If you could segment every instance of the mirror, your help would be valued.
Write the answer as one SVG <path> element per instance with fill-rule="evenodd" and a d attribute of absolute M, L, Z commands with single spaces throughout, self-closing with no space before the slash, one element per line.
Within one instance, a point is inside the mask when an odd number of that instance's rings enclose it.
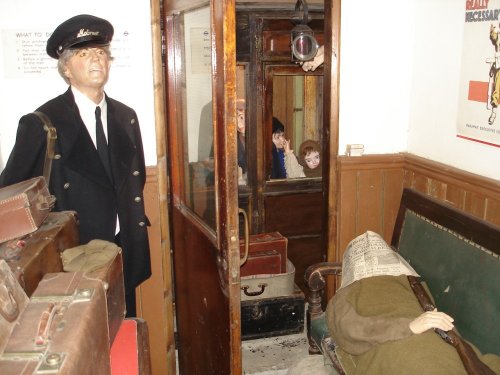
<path fill-rule="evenodd" d="M 321 67 L 314 72 L 306 73 L 298 66 L 269 66 L 266 71 L 266 108 L 265 118 L 266 128 L 264 132 L 266 139 L 266 154 L 267 180 L 306 178 L 321 178 L 322 165 L 321 161 L 322 155 L 321 145 L 322 141 L 323 107 L 323 72 Z"/>

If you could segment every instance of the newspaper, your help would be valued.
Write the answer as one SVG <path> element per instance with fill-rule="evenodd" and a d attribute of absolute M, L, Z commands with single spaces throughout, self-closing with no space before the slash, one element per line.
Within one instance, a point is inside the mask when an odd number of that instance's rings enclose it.
<path fill-rule="evenodd" d="M 408 275 L 419 276 L 411 266 L 396 252 L 388 245 L 380 235 L 374 232 L 369 231 L 357 237 L 349 243 L 343 258 L 341 288 L 345 287 L 358 280 L 372 276 L 387 275 L 397 276 L 403 274 Z"/>

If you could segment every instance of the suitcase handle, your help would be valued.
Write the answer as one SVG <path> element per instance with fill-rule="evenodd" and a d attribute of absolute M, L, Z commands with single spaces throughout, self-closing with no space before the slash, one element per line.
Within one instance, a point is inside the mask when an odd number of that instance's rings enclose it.
<path fill-rule="evenodd" d="M 35 344 L 38 346 L 43 346 L 47 344 L 49 338 L 53 320 L 55 315 L 59 312 L 59 308 L 53 303 L 50 303 L 46 309 L 42 313 L 39 322 L 38 327 L 37 334 L 35 338 Z"/>
<path fill-rule="evenodd" d="M 246 285 L 241 287 L 241 288 L 246 296 L 256 296 L 260 295 L 264 293 L 265 289 L 268 285 L 267 283 L 262 283 L 264 284 L 259 284 L 258 287 L 260 287 L 260 291 L 250 292 L 247 290 L 251 287 Z"/>
<path fill-rule="evenodd" d="M 19 307 L 11 288 L 4 284 L 2 286 L 5 292 L 0 292 L 0 299 L 1 303 L 0 310 L 0 314 L 5 320 L 9 322 L 13 322 L 17 318 L 19 314 Z M 7 298 L 7 300 L 3 299 L 5 295 Z"/>
<path fill-rule="evenodd" d="M 54 195 L 50 195 L 46 197 L 41 197 L 40 201 L 37 204 L 37 209 L 45 211 L 45 210 L 49 210 L 49 211 L 53 209 L 55 205 L 56 199 Z"/>

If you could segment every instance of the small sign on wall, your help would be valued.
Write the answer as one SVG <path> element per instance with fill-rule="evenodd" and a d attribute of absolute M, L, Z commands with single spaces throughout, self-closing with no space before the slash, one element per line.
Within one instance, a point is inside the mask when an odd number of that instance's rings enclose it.
<path fill-rule="evenodd" d="M 210 28 L 194 27 L 190 29 L 191 33 L 190 37 L 191 41 L 191 60 L 192 74 L 211 74 L 211 38 Z"/>
<path fill-rule="evenodd" d="M 500 0 L 465 0 L 465 9 L 462 60 L 459 91 L 459 100 L 457 122 L 457 137 L 470 140 L 493 146 L 500 147 L 500 13 Z"/>
<path fill-rule="evenodd" d="M 2 30 L 1 34 L 2 38 L 2 46 L 4 53 L 4 78 L 9 79 L 32 75 L 49 74 L 53 74 L 56 70 L 56 65 L 53 59 L 46 54 L 46 42 L 52 31 L 39 29 L 35 30 L 31 29 L 11 29 L 9 30 Z"/>

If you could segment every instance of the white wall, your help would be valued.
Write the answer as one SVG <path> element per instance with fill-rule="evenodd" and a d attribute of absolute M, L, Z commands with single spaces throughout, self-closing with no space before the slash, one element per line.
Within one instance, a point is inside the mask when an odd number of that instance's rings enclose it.
<path fill-rule="evenodd" d="M 409 120 L 410 99 L 413 65 L 413 41 L 414 37 L 413 0 L 388 0 L 383 3 L 369 0 L 357 1 L 342 1 L 341 18 L 340 97 L 340 114 L 339 153 L 343 154 L 347 144 L 359 143 L 365 145 L 365 153 L 371 154 L 400 152 L 407 149 L 407 136 Z"/>
<path fill-rule="evenodd" d="M 342 1 L 339 152 L 343 153 L 347 144 L 360 143 L 365 144 L 365 153 L 372 154 L 406 151 L 484 176 L 500 180 L 500 169 L 497 162 L 500 156 L 500 149 L 456 137 L 457 111 L 465 0 L 388 0 L 381 3 L 370 0 Z M 151 53 L 150 12 L 149 3 L 89 0 L 84 3 L 60 0 L 21 0 L 0 2 L 0 32 L 15 29 L 41 29 L 50 31 L 63 20 L 78 13 L 89 13 L 109 19 L 115 26 L 117 32 L 129 31 L 132 51 L 128 67 L 113 66 L 107 89 L 109 95 L 134 107 L 138 112 L 145 145 L 146 161 L 148 165 L 156 165 Z M 19 117 L 66 89 L 65 84 L 55 71 L 49 75 L 19 79 L 5 78 L 5 49 L 3 43 L 0 52 L 0 170 L 10 153 Z"/>
<path fill-rule="evenodd" d="M 114 26 L 115 34 L 112 45 L 112 52 L 115 57 L 106 89 L 108 95 L 132 107 L 137 111 L 141 127 L 147 165 L 156 165 L 156 141 L 154 117 L 153 77 L 151 35 L 151 19 L 149 2 L 114 0 L 103 1 L 99 0 L 74 1 L 60 0 L 20 0 L 18 1 L 0 1 L 0 170 L 2 170 L 13 146 L 19 118 L 25 114 L 34 111 L 37 107 L 66 90 L 67 86 L 58 73 L 56 67 L 56 60 L 49 58 L 42 64 L 46 69 L 40 73 L 17 72 L 12 68 L 16 66 L 15 58 L 20 57 L 16 49 L 21 48 L 22 38 L 14 38 L 17 32 L 42 32 L 43 43 L 30 37 L 24 38 L 28 43 L 38 43 L 38 52 L 45 50 L 45 41 L 55 27 L 68 18 L 78 14 L 89 14 L 108 19 Z"/>
<path fill-rule="evenodd" d="M 369 0 L 342 1 L 340 112 L 339 152 L 343 154 L 346 144 L 361 143 L 365 145 L 365 153 L 373 154 L 405 151 L 487 177 L 500 180 L 500 148 L 466 140 L 456 137 L 459 87 L 465 7 L 465 0 L 389 0 L 382 3 Z"/>

